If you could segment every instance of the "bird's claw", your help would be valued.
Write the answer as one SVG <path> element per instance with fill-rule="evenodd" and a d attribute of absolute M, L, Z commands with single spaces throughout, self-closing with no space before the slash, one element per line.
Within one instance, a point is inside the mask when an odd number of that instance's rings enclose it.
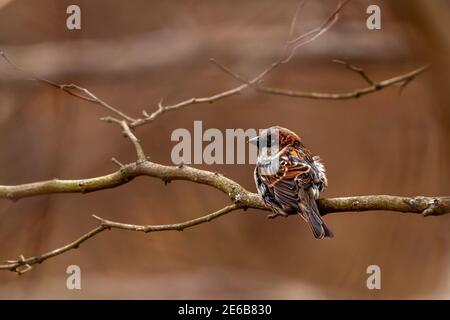
<path fill-rule="evenodd" d="M 267 218 L 272 219 L 273 219 L 279 216 L 286 217 L 284 218 L 288 217 L 288 214 L 282 212 L 280 213 L 273 213 L 268 215 Z"/>

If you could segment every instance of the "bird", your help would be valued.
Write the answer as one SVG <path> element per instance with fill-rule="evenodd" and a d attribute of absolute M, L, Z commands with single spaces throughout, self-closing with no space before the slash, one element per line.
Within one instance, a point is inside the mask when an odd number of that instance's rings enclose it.
<path fill-rule="evenodd" d="M 312 154 L 305 146 L 299 136 L 291 130 L 278 126 L 274 126 L 267 129 L 260 130 L 259 135 L 251 138 L 248 142 L 258 147 L 258 155 L 254 172 L 254 177 L 257 190 L 264 202 L 273 212 L 268 218 L 274 218 L 278 216 L 300 215 L 307 223 L 316 239 L 330 238 L 334 236 L 332 232 L 323 221 L 316 202 L 319 197 L 320 192 L 324 191 L 328 184 L 324 165 L 320 157 Z"/>

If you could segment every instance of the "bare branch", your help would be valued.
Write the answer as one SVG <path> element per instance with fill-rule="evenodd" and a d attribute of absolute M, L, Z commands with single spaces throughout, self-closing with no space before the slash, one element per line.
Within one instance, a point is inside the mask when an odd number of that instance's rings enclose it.
<path fill-rule="evenodd" d="M 130 117 L 101 99 L 96 96 L 91 92 L 85 88 L 79 86 L 75 84 L 59 84 L 50 80 L 36 76 L 20 67 L 9 58 L 4 52 L 0 51 L 0 56 L 14 69 L 22 73 L 28 77 L 32 80 L 40 82 L 62 90 L 67 93 L 73 96 L 86 101 L 96 104 L 100 105 L 130 122 L 135 121 L 135 119 Z"/>
<path fill-rule="evenodd" d="M 163 106 L 162 101 L 158 104 L 158 109 L 150 114 L 145 111 L 142 112 L 143 117 L 135 119 L 129 116 L 100 99 L 87 89 L 74 84 L 59 84 L 44 78 L 37 77 L 19 67 L 14 63 L 1 51 L 0 54 L 8 64 L 17 70 L 29 76 L 33 79 L 60 89 L 67 93 L 84 100 L 103 106 L 118 115 L 126 121 L 129 128 L 134 128 L 149 123 L 153 122 L 156 118 L 169 111 L 173 111 L 196 104 L 201 104 L 212 103 L 218 100 L 239 94 L 243 91 L 250 87 L 259 92 L 271 94 L 305 98 L 338 100 L 355 98 L 378 91 L 394 84 L 400 85 L 400 93 L 405 86 L 419 74 L 425 70 L 427 66 L 418 69 L 408 74 L 375 83 L 368 77 L 362 69 L 340 61 L 349 69 L 359 73 L 371 86 L 344 93 L 330 93 L 306 92 L 274 88 L 260 85 L 265 78 L 280 65 L 290 61 L 297 49 L 315 40 L 329 30 L 337 21 L 340 13 L 349 0 L 346 0 L 339 3 L 335 9 L 331 14 L 320 26 L 298 36 L 291 40 L 294 34 L 298 15 L 306 1 L 301 1 L 291 21 L 288 38 L 283 55 L 254 77 L 249 80 L 243 78 L 223 65 L 212 59 L 211 61 L 221 69 L 232 76 L 242 84 L 231 89 L 209 96 L 188 99 L 172 105 Z M 111 119 L 110 116 L 105 119 Z"/>
<path fill-rule="evenodd" d="M 346 68 L 357 73 L 371 86 L 373 86 L 375 83 L 369 78 L 364 69 L 350 64 L 344 61 L 335 59 L 333 62 L 344 65 Z"/>
<path fill-rule="evenodd" d="M 116 229 L 148 233 L 153 232 L 170 231 L 175 230 L 180 231 L 201 224 L 206 223 L 239 209 L 255 208 L 269 210 L 267 207 L 260 208 L 262 201 L 257 195 L 253 194 L 251 197 L 246 197 L 247 201 L 243 202 L 236 199 L 234 203 L 214 212 L 198 218 L 179 223 L 159 225 L 137 225 L 112 221 L 93 215 L 94 218 L 100 221 L 100 225 L 93 229 L 76 240 L 64 246 L 38 256 L 28 258 L 24 258 L 22 254 L 18 260 L 7 260 L 4 264 L 0 264 L 0 270 L 9 270 L 21 274 L 32 269 L 33 265 L 41 263 L 48 259 L 55 257 L 73 249 L 77 249 L 82 243 L 92 238 L 103 231 L 111 229 Z M 334 212 L 385 210 L 416 213 L 426 216 L 431 215 L 441 215 L 450 212 L 450 197 L 401 197 L 386 195 L 372 195 L 366 196 L 326 199 L 319 199 L 318 204 L 322 215 L 328 214 Z"/>
<path fill-rule="evenodd" d="M 229 90 L 221 92 L 212 96 L 196 98 L 191 98 L 173 105 L 163 106 L 161 101 L 158 105 L 158 109 L 147 117 L 140 118 L 133 121 L 129 124 L 131 128 L 133 128 L 149 123 L 153 122 L 157 117 L 166 112 L 170 111 L 174 111 L 191 105 L 198 104 L 212 103 L 218 100 L 228 97 L 240 94 L 240 93 L 249 86 L 246 84 L 244 84 Z"/>
<path fill-rule="evenodd" d="M 229 68 L 213 59 L 210 60 L 223 71 L 231 76 L 235 79 L 251 86 L 254 90 L 268 94 L 281 95 L 298 98 L 321 99 L 338 100 L 359 98 L 360 96 L 369 94 L 389 87 L 395 85 L 399 85 L 401 90 L 419 75 L 429 68 L 429 65 L 422 66 L 408 73 L 374 83 L 367 75 L 363 69 L 339 60 L 334 60 L 334 62 L 344 64 L 348 69 L 358 73 L 363 77 L 365 81 L 372 84 L 368 87 L 357 89 L 349 92 L 339 93 L 311 92 L 298 91 L 264 86 L 257 84 L 251 83 L 238 74 L 234 72 Z"/>
<path fill-rule="evenodd" d="M 446 196 L 442 197 L 426 197 L 422 196 L 406 197 L 387 195 L 369 195 L 365 196 L 360 196 L 346 197 L 327 199 L 320 199 L 318 203 L 321 214 L 324 215 L 331 213 L 361 211 L 388 211 L 420 214 L 424 216 L 437 216 L 450 213 L 450 197 Z"/>
<path fill-rule="evenodd" d="M 124 135 L 131 140 L 135 148 L 137 156 L 139 161 L 144 161 L 146 160 L 146 156 L 141 145 L 139 140 L 132 132 L 128 124 L 125 120 L 119 120 L 112 117 L 107 117 L 100 119 L 102 120 L 111 123 L 115 123 L 122 127 Z"/>
<path fill-rule="evenodd" d="M 243 207 L 268 210 L 259 195 L 248 191 L 236 182 L 218 173 L 193 168 L 186 165 L 180 166 L 166 166 L 145 160 L 124 165 L 120 170 L 108 175 L 88 179 L 72 180 L 52 180 L 14 186 L 0 186 L 0 198 L 16 200 L 23 198 L 46 194 L 69 193 L 84 193 L 113 188 L 125 183 L 138 176 L 146 176 L 160 179 L 166 182 L 177 180 L 183 180 L 212 187 L 228 195 L 232 202 Z M 428 215 L 439 215 L 450 212 L 450 197 L 402 197 L 382 195 L 380 196 L 367 196 L 327 199 L 320 199 L 318 203 L 322 214 L 347 211 L 383 210 L 418 213 Z M 426 212 L 429 208 L 433 209 Z"/>
<path fill-rule="evenodd" d="M 188 228 L 211 221 L 233 211 L 241 208 L 241 206 L 237 204 L 231 204 L 219 210 L 204 216 L 195 219 L 173 224 L 157 225 L 135 225 L 116 222 L 104 219 L 94 215 L 93 216 L 96 220 L 100 221 L 100 225 L 81 236 L 81 237 L 70 243 L 61 247 L 40 255 L 28 258 L 26 258 L 22 255 L 16 260 L 7 260 L 4 264 L 0 264 L 0 270 L 7 270 L 15 272 L 20 275 L 32 269 L 32 266 L 36 264 L 40 264 L 46 260 L 57 256 L 74 249 L 78 249 L 81 244 L 94 237 L 98 234 L 106 230 L 115 229 L 134 231 L 142 232 L 146 233 L 160 231 L 167 231 L 174 230 L 181 231 Z"/>
<path fill-rule="evenodd" d="M 0 264 L 0 270 L 9 270 L 15 272 L 20 275 L 29 270 L 30 270 L 33 265 L 39 264 L 48 259 L 62 254 L 70 250 L 78 248 L 80 244 L 95 236 L 97 234 L 107 229 L 107 228 L 100 225 L 96 228 L 90 231 L 82 236 L 76 240 L 64 246 L 41 255 L 28 258 L 24 258 L 22 254 L 18 260 L 9 260 L 4 264 Z"/>
<path fill-rule="evenodd" d="M 158 104 L 157 110 L 150 114 L 145 111 L 142 112 L 143 117 L 135 119 L 129 116 L 100 99 L 87 89 L 74 84 L 59 84 L 44 78 L 37 77 L 21 68 L 14 63 L 1 51 L 0 54 L 8 64 L 17 70 L 27 75 L 33 79 L 60 89 L 69 94 L 92 103 L 98 104 L 118 115 L 126 121 L 129 128 L 134 128 L 149 123 L 153 122 L 156 118 L 169 111 L 173 111 L 196 104 L 201 104 L 212 103 L 218 100 L 239 94 L 251 86 L 255 91 L 271 94 L 305 98 L 338 100 L 355 98 L 378 91 L 394 84 L 400 86 L 400 93 L 407 84 L 428 67 L 426 66 L 418 69 L 408 74 L 375 83 L 368 77 L 362 69 L 340 61 L 349 69 L 359 73 L 371 86 L 344 93 L 330 93 L 306 92 L 275 88 L 260 85 L 265 78 L 274 70 L 279 66 L 290 61 L 297 49 L 315 40 L 329 30 L 337 21 L 340 13 L 349 0 L 345 0 L 340 2 L 331 14 L 320 26 L 298 36 L 291 40 L 294 34 L 298 15 L 306 1 L 301 1 L 291 21 L 288 38 L 283 55 L 254 77 L 249 80 L 243 78 L 223 65 L 212 59 L 211 61 L 221 69 L 235 78 L 243 84 L 231 89 L 209 96 L 188 99 L 172 105 L 163 106 L 162 101 Z"/>
<path fill-rule="evenodd" d="M 186 165 L 180 166 L 167 166 L 144 160 L 124 165 L 120 170 L 107 175 L 87 179 L 69 180 L 62 180 L 56 179 L 13 186 L 0 186 L 0 198 L 14 200 L 46 194 L 71 193 L 87 193 L 116 187 L 126 183 L 138 176 L 147 176 L 157 178 L 167 182 L 174 180 L 184 180 L 213 187 L 227 194 L 231 200 L 237 199 L 244 202 L 252 200 L 254 205 L 258 202 L 253 199 L 258 196 L 247 191 L 237 183 L 227 178 L 220 174 L 204 170 L 200 170 Z M 265 208 L 264 204 L 260 202 L 260 208 Z"/>
<path fill-rule="evenodd" d="M 217 61 L 216 59 L 212 58 L 209 60 L 220 69 L 234 78 L 239 82 L 241 82 L 245 84 L 249 84 L 250 82 L 249 80 L 245 79 L 241 76 L 238 74 L 234 72 L 229 68 L 223 64 Z"/>
<path fill-rule="evenodd" d="M 137 225 L 125 223 L 121 223 L 108 220 L 95 216 L 93 217 L 101 222 L 101 225 L 107 228 L 111 228 L 124 230 L 137 231 L 146 233 L 164 231 L 183 231 L 184 229 L 192 227 L 201 224 L 209 222 L 226 214 L 241 208 L 243 207 L 238 204 L 234 203 L 214 212 L 195 219 L 189 220 L 184 222 L 172 224 L 156 225 Z"/>
<path fill-rule="evenodd" d="M 365 88 L 357 89 L 350 92 L 337 93 L 306 92 L 274 88 L 261 85 L 263 79 L 276 68 L 280 65 L 289 62 L 298 48 L 311 42 L 330 29 L 333 24 L 338 20 L 339 14 L 342 9 L 349 1 L 348 0 L 338 4 L 337 8 L 333 12 L 320 26 L 305 33 L 292 40 L 290 39 L 294 32 L 299 11 L 304 5 L 305 1 L 301 2 L 292 20 L 289 34 L 289 38 L 286 44 L 284 56 L 274 62 L 266 69 L 257 76 L 251 80 L 247 80 L 226 66 L 220 63 L 214 59 L 210 59 L 217 67 L 244 85 L 252 88 L 259 92 L 268 94 L 281 95 L 300 98 L 322 99 L 337 100 L 358 98 L 363 95 L 369 94 L 383 89 L 393 85 L 400 85 L 400 93 L 404 87 L 418 75 L 427 69 L 429 65 L 423 66 L 409 73 L 375 83 L 371 80 L 363 69 L 340 60 L 333 60 L 333 62 L 344 65 L 346 68 L 359 74 L 370 86 Z"/>
<path fill-rule="evenodd" d="M 288 40 L 287 45 L 288 47 L 286 57 L 281 59 L 281 63 L 285 63 L 289 62 L 295 53 L 297 49 L 315 40 L 326 32 L 338 21 L 340 12 L 344 7 L 350 0 L 346 0 L 339 3 L 335 10 L 332 13 L 319 27 L 312 30 L 303 34 L 292 40 Z M 294 26 L 297 18 L 295 14 L 293 21 Z"/>
<path fill-rule="evenodd" d="M 104 231 L 112 228 L 146 233 L 175 230 L 181 231 L 188 228 L 211 221 L 239 209 L 255 208 L 269 210 L 265 207 L 261 208 L 262 201 L 255 193 L 250 196 L 246 197 L 247 201 L 240 201 L 234 200 L 234 203 L 207 215 L 180 223 L 160 225 L 138 225 L 116 222 L 94 216 L 100 222 L 99 226 L 93 229 L 76 240 L 64 246 L 35 257 L 25 258 L 21 255 L 20 259 L 16 260 L 9 260 L 4 264 L 0 264 L 0 270 L 9 270 L 21 274 L 31 269 L 33 265 L 39 264 L 48 259 L 62 254 L 72 249 L 76 249 L 84 242 Z M 386 195 L 372 195 L 368 196 L 349 197 L 329 199 L 319 199 L 318 204 L 322 215 L 337 212 L 360 211 L 383 210 L 417 213 L 424 216 L 433 215 L 437 216 L 450 212 L 450 197 L 401 197 Z"/>
<path fill-rule="evenodd" d="M 122 163 L 115 158 L 113 157 L 111 160 L 112 162 L 120 168 L 123 168 L 124 166 Z"/>
<path fill-rule="evenodd" d="M 64 180 L 54 179 L 45 181 L 35 182 L 11 186 L 0 185 L 0 198 L 16 201 L 20 199 L 30 197 L 48 194 L 69 193 L 85 193 L 117 187 L 132 180 L 136 175 L 136 170 L 129 165 L 125 165 L 122 169 L 113 173 L 106 175 L 93 178 L 72 180 Z"/>
<path fill-rule="evenodd" d="M 150 116 L 138 119 L 130 124 L 130 127 L 136 127 L 153 121 L 158 116 L 167 111 L 171 111 L 186 107 L 195 104 L 211 103 L 224 98 L 240 94 L 242 91 L 259 83 L 274 70 L 282 64 L 289 62 L 298 48 L 313 41 L 326 32 L 338 19 L 338 14 L 349 1 L 347 0 L 340 3 L 327 20 L 318 27 L 300 36 L 293 40 L 290 39 L 294 32 L 298 14 L 306 1 L 301 1 L 291 22 L 289 37 L 286 43 L 285 51 L 283 55 L 258 74 L 251 79 L 247 81 L 234 74 L 242 84 L 229 90 L 208 97 L 196 98 L 192 98 L 173 105 L 163 106 L 160 103 L 158 110 L 151 114 Z M 224 70 L 229 72 L 231 71 L 212 58 L 211 61 Z"/>
<path fill-rule="evenodd" d="M 280 95 L 298 98 L 323 99 L 336 100 L 351 99 L 360 97 L 386 88 L 395 85 L 402 83 L 403 87 L 417 76 L 429 68 L 429 65 L 425 65 L 408 73 L 388 79 L 381 81 L 375 83 L 371 86 L 354 90 L 349 92 L 339 93 L 331 93 L 309 92 L 299 91 L 262 86 L 255 87 L 257 91 L 269 94 Z"/>

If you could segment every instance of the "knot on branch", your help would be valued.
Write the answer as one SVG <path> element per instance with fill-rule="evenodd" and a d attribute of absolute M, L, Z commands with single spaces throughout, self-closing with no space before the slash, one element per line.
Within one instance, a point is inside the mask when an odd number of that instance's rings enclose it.
<path fill-rule="evenodd" d="M 412 206 L 412 207 L 417 209 L 422 208 L 424 207 L 425 199 L 425 197 L 421 196 L 414 196 L 416 197 L 408 198 L 407 201 L 408 205 Z M 423 210 L 425 210 L 424 208 Z"/>
<path fill-rule="evenodd" d="M 435 215 L 439 213 L 439 203 L 440 205 L 439 199 L 435 198 L 434 198 L 427 200 L 427 208 L 422 212 L 423 216 Z"/>
<path fill-rule="evenodd" d="M 356 200 L 352 202 L 352 206 L 355 210 L 360 211 L 359 209 L 360 205 L 360 201 L 358 200 Z"/>
<path fill-rule="evenodd" d="M 98 221 L 99 221 L 99 225 L 101 229 L 107 230 L 111 230 L 111 227 L 106 220 L 94 214 L 91 216 Z M 80 244 L 81 243 L 78 243 L 74 245 L 73 248 L 78 248 Z"/>
<path fill-rule="evenodd" d="M 228 192 L 228 195 L 231 201 L 232 201 L 236 204 L 238 204 L 242 202 L 244 197 L 239 191 L 237 191 L 238 188 L 234 185 L 231 186 L 231 190 L 232 191 Z"/>
<path fill-rule="evenodd" d="M 13 265 L 10 267 L 10 271 L 12 271 L 18 274 L 19 275 L 21 275 L 26 272 L 30 271 L 33 267 L 28 263 L 23 255 L 20 255 L 18 260 L 9 260 L 5 262 Z"/>
<path fill-rule="evenodd" d="M 78 184 L 79 189 L 82 194 L 87 193 L 87 189 L 86 184 L 84 181 L 80 181 Z"/>
<path fill-rule="evenodd" d="M 6 194 L 6 198 L 9 200 L 14 201 L 12 202 L 17 202 L 18 200 L 19 199 L 15 197 L 13 193 L 9 192 Z"/>

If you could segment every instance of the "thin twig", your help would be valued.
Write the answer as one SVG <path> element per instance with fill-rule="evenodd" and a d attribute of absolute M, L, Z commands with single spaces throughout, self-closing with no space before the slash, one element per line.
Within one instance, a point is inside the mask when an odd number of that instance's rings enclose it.
<path fill-rule="evenodd" d="M 292 40 L 288 40 L 287 46 L 291 47 L 287 50 L 287 54 L 280 62 L 284 64 L 289 62 L 297 50 L 299 48 L 315 40 L 319 37 L 325 33 L 338 21 L 340 12 L 350 0 L 346 0 L 339 3 L 335 10 L 332 13 L 319 27 L 312 30 L 303 34 Z M 294 18 L 296 22 L 296 14 Z"/>
<path fill-rule="evenodd" d="M 333 62 L 336 63 L 344 65 L 346 68 L 357 73 L 358 74 L 371 86 L 372 86 L 375 84 L 368 76 L 363 68 L 353 65 L 341 60 L 334 59 Z"/>
<path fill-rule="evenodd" d="M 400 85 L 401 90 L 416 77 L 429 68 L 429 65 L 425 65 L 405 74 L 374 83 L 367 75 L 363 69 L 339 60 L 334 61 L 345 65 L 348 69 L 358 73 L 363 79 L 372 85 L 368 87 L 357 89 L 349 92 L 337 93 L 315 92 L 307 92 L 270 87 L 259 85 L 261 84 L 256 85 L 250 82 L 226 66 L 213 59 L 210 60 L 223 71 L 238 81 L 242 82 L 249 85 L 257 91 L 268 94 L 281 95 L 299 98 L 321 99 L 338 100 L 359 98 L 360 96 L 369 94 L 384 89 L 393 85 Z"/>
<path fill-rule="evenodd" d="M 300 98 L 321 99 L 338 100 L 358 98 L 365 95 L 378 91 L 397 84 L 403 84 L 403 87 L 417 76 L 429 68 L 429 65 L 425 65 L 405 74 L 381 81 L 375 83 L 371 86 L 354 90 L 349 92 L 339 93 L 329 93 L 307 92 L 285 89 L 263 86 L 256 87 L 256 90 L 267 94 L 288 96 L 291 97 Z"/>
<path fill-rule="evenodd" d="M 0 270 L 9 270 L 15 272 L 20 275 L 29 270 L 30 270 L 33 265 L 42 263 L 44 261 L 51 258 L 62 254 L 68 251 L 74 249 L 78 249 L 79 245 L 98 234 L 107 229 L 107 228 L 101 225 L 93 229 L 76 240 L 64 246 L 35 257 L 25 258 L 22 256 L 17 260 L 10 260 L 5 263 L 0 265 Z"/>
<path fill-rule="evenodd" d="M 242 91 L 259 83 L 279 66 L 290 61 L 297 49 L 313 41 L 325 33 L 338 19 L 338 14 L 349 1 L 347 0 L 340 3 L 328 18 L 318 27 L 292 40 L 290 39 L 294 32 L 298 14 L 306 1 L 301 2 L 296 11 L 290 25 L 289 36 L 286 44 L 285 51 L 281 57 L 273 62 L 259 73 L 251 79 L 247 81 L 243 79 L 240 80 L 243 84 L 226 91 L 207 97 L 197 98 L 192 98 L 178 103 L 174 105 L 163 106 L 159 104 L 158 109 L 148 117 L 140 118 L 129 124 L 131 128 L 140 126 L 147 123 L 154 121 L 156 117 L 168 111 L 172 111 L 195 104 L 211 103 L 224 98 L 240 94 Z M 219 64 L 215 59 L 210 60 L 220 67 L 224 65 Z"/>
<path fill-rule="evenodd" d="M 234 78 L 239 82 L 245 83 L 246 84 L 250 84 L 250 81 L 244 78 L 238 74 L 234 72 L 229 68 L 223 64 L 217 61 L 216 59 L 212 58 L 209 60 L 220 69 Z"/>
<path fill-rule="evenodd" d="M 124 119 L 131 122 L 136 120 L 99 98 L 90 91 L 82 87 L 75 84 L 59 84 L 50 80 L 40 77 L 36 76 L 20 67 L 15 63 L 2 51 L 0 51 L 0 55 L 4 60 L 8 64 L 14 69 L 22 73 L 28 77 L 32 80 L 40 82 L 62 90 L 67 93 L 73 96 L 92 103 L 100 105 L 112 112 L 118 115 Z"/>
<path fill-rule="evenodd" d="M 96 220 L 100 221 L 100 225 L 86 233 L 74 241 L 61 247 L 40 255 L 28 258 L 26 258 L 22 255 L 16 260 L 11 260 L 5 261 L 5 264 L 0 264 L 0 270 L 7 270 L 15 272 L 20 275 L 32 269 L 32 266 L 36 264 L 40 264 L 46 260 L 55 257 L 73 249 L 77 249 L 81 244 L 97 235 L 105 230 L 116 229 L 134 231 L 138 231 L 147 233 L 151 232 L 176 230 L 181 231 L 186 228 L 188 228 L 211 221 L 231 212 L 241 208 L 242 206 L 235 204 L 231 204 L 219 210 L 201 217 L 183 222 L 174 224 L 154 225 L 134 225 L 116 222 L 104 219 L 94 215 L 93 216 Z"/>
<path fill-rule="evenodd" d="M 212 103 L 218 100 L 239 94 L 243 91 L 250 87 L 267 94 L 282 95 L 297 97 L 317 99 L 328 99 L 335 100 L 357 98 L 363 95 L 375 92 L 391 85 L 395 84 L 400 86 L 400 93 L 406 85 L 420 73 L 426 69 L 426 67 L 420 68 L 408 74 L 375 83 L 362 71 L 356 67 L 344 63 L 349 69 L 359 73 L 371 86 L 366 88 L 359 89 L 344 93 L 330 93 L 306 92 L 274 88 L 261 85 L 262 81 L 279 66 L 290 61 L 297 49 L 315 40 L 329 30 L 337 21 L 340 13 L 349 0 L 345 0 L 340 2 L 331 14 L 320 26 L 302 34 L 292 39 L 300 11 L 304 6 L 307 1 L 301 1 L 298 6 L 290 24 L 289 32 L 285 47 L 285 51 L 281 57 L 273 62 L 265 69 L 248 81 L 223 65 L 212 59 L 211 61 L 221 69 L 235 78 L 243 84 L 231 89 L 209 96 L 188 99 L 172 105 L 163 105 L 161 101 L 158 105 L 158 109 L 150 114 L 144 110 L 142 113 L 143 117 L 135 119 L 129 116 L 100 99 L 87 89 L 74 84 L 59 84 L 44 78 L 37 77 L 22 69 L 13 62 L 1 51 L 0 54 L 8 64 L 17 70 L 29 76 L 33 79 L 60 89 L 67 93 L 84 100 L 101 105 L 126 120 L 129 128 L 134 128 L 149 123 L 153 122 L 156 118 L 169 111 L 173 111 L 196 104 L 201 104 Z"/>
<path fill-rule="evenodd" d="M 111 161 L 115 164 L 120 168 L 123 168 L 124 166 L 122 163 L 115 158 L 113 157 L 112 159 L 111 157 Z"/>
<path fill-rule="evenodd" d="M 241 208 L 242 206 L 238 204 L 234 203 L 221 209 L 209 214 L 202 216 L 198 218 L 179 223 L 172 224 L 156 225 L 137 225 L 126 223 L 115 222 L 96 216 L 93 217 L 100 221 L 101 225 L 107 228 L 111 228 L 124 230 L 137 231 L 147 233 L 153 232 L 168 231 L 183 231 L 184 229 L 208 222 L 209 222 L 226 214 Z"/>
<path fill-rule="evenodd" d="M 101 118 L 101 120 L 111 123 L 115 123 L 119 125 L 123 130 L 123 134 L 132 142 L 135 148 L 137 156 L 139 161 L 145 161 L 147 158 L 144 152 L 139 140 L 133 133 L 130 128 L 128 124 L 125 120 L 121 120 L 111 117 L 103 117 L 105 118 Z"/>

